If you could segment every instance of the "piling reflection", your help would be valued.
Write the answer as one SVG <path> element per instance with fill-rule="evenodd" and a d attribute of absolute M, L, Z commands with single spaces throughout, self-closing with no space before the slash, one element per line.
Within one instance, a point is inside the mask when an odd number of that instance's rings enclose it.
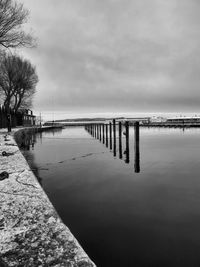
<path fill-rule="evenodd" d="M 119 159 L 122 159 L 123 155 L 122 157 L 122 124 L 120 121 L 118 126 L 119 136 Z"/>
<path fill-rule="evenodd" d="M 139 122 L 136 122 L 134 126 L 135 135 L 133 136 L 135 136 L 134 141 L 134 150 L 135 154 L 134 159 L 135 159 L 134 164 L 134 168 L 136 173 L 139 173 L 140 171 L 140 155 L 139 140 Z"/>
<path fill-rule="evenodd" d="M 116 156 L 116 122 L 114 118 L 113 123 L 113 154 L 115 158 Z"/>
<path fill-rule="evenodd" d="M 116 120 L 114 119 L 113 121 L 108 124 L 107 123 L 103 124 L 91 124 L 86 126 L 85 129 L 94 137 L 98 139 L 104 144 L 105 144 L 107 148 L 109 145 L 110 150 L 113 151 L 113 156 L 116 157 L 117 153 L 117 145 L 118 147 L 119 159 L 121 160 L 123 159 L 126 164 L 130 164 L 130 151 L 129 128 L 130 126 L 129 121 L 123 122 L 119 121 L 117 126 Z M 135 122 L 134 125 L 134 169 L 135 173 L 139 173 L 140 171 L 140 153 L 139 122 Z M 125 139 L 124 150 L 123 152 L 123 139 Z M 118 137 L 117 134 L 117 128 L 118 130 Z M 117 137 L 118 139 L 118 146 L 117 143 Z"/>

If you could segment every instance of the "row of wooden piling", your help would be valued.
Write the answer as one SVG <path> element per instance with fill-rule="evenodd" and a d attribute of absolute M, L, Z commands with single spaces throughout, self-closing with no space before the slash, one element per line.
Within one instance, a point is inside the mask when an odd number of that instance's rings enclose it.
<path fill-rule="evenodd" d="M 113 119 L 112 122 L 106 123 L 96 123 L 86 124 L 85 128 L 94 138 L 98 139 L 104 144 L 112 150 L 113 150 L 113 154 L 115 158 L 116 157 L 116 153 L 117 133 L 117 124 L 118 124 L 118 139 L 119 154 L 119 158 L 122 159 L 123 157 L 122 146 L 122 142 L 123 134 L 125 137 L 125 152 L 124 150 L 125 158 L 125 162 L 128 163 L 130 162 L 129 138 L 129 129 L 130 125 L 129 121 L 122 122 L 120 121 L 117 123 L 115 119 Z M 134 166 L 135 172 L 139 173 L 140 171 L 140 161 L 139 140 L 139 123 L 137 120 L 134 124 Z M 125 131 L 123 133 L 123 127 L 125 127 Z"/>

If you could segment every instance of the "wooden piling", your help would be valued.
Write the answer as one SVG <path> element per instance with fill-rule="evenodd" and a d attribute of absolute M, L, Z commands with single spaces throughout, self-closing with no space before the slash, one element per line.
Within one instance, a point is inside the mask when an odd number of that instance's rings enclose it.
<path fill-rule="evenodd" d="M 114 139 L 113 146 L 113 153 L 115 157 L 116 155 L 116 121 L 117 120 L 113 119 L 113 141 Z"/>
<path fill-rule="evenodd" d="M 101 129 L 101 124 L 99 124 L 99 128 L 100 138 L 100 142 L 102 140 Z"/>
<path fill-rule="evenodd" d="M 105 142 L 105 124 L 102 124 L 103 132 L 103 145 Z"/>
<path fill-rule="evenodd" d="M 112 150 L 112 124 L 110 121 L 109 126 L 109 131 L 110 133 L 109 132 L 110 142 L 110 150 Z"/>
<path fill-rule="evenodd" d="M 118 126 L 119 136 L 119 158 L 122 159 L 122 124 L 120 121 Z"/>
<path fill-rule="evenodd" d="M 129 147 L 129 123 L 127 120 L 125 123 L 125 129 L 126 143 L 126 154 L 125 152 L 126 156 L 125 162 L 128 163 L 130 162 L 129 152 L 130 154 Z"/>
<path fill-rule="evenodd" d="M 139 139 L 139 122 L 135 122 L 134 127 L 135 138 L 134 139 L 134 150 L 135 154 L 134 167 L 136 173 L 139 173 L 140 171 L 140 154 Z"/>
<path fill-rule="evenodd" d="M 98 130 L 98 139 L 100 139 L 100 128 L 99 123 L 97 124 Z"/>
<path fill-rule="evenodd" d="M 108 124 L 104 125 L 106 126 L 106 147 L 108 147 Z"/>

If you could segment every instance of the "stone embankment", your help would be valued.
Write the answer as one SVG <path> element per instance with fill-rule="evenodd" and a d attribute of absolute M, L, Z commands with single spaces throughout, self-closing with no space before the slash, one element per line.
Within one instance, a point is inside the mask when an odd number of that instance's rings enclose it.
<path fill-rule="evenodd" d="M 61 220 L 58 215 L 47 196 L 41 187 L 25 159 L 21 153 L 14 139 L 13 134 L 7 135 L 6 131 L 1 130 L 0 133 L 0 266 L 27 267 L 39 267 L 46 266 L 59 267 L 63 266 L 70 267 L 95 267 L 95 265 L 88 257 L 70 231 Z"/>

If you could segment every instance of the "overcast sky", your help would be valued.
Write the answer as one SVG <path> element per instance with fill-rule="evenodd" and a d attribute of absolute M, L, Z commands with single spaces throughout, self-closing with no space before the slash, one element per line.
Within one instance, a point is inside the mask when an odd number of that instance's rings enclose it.
<path fill-rule="evenodd" d="M 200 0 L 58 0 L 23 0 L 24 4 L 30 11 L 29 25 L 38 39 L 38 47 L 34 49 L 29 49 L 23 52 L 24 56 L 30 59 L 36 66 L 40 81 L 37 87 L 37 93 L 34 103 L 35 110 L 80 114 L 94 112 L 191 112 L 200 113 L 200 4 Z"/>

